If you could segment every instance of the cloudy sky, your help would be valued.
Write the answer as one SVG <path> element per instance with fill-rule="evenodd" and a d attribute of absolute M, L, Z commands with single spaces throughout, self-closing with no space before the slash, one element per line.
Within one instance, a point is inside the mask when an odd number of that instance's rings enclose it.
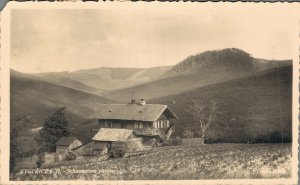
<path fill-rule="evenodd" d="M 250 53 L 256 58 L 277 59 L 292 59 L 292 20 L 287 13 L 278 9 L 267 11 L 263 8 L 250 8 L 242 9 L 238 7 L 224 7 L 184 6 L 180 8 L 164 4 L 163 6 L 155 6 L 139 7 L 135 6 L 113 7 L 98 9 L 89 9 L 83 10 L 77 9 L 19 10 L 13 10 L 11 14 L 11 67 L 19 71 L 28 72 L 71 71 L 81 69 L 104 67 L 149 67 L 169 65 L 173 65 L 192 55 L 208 50 L 235 47 Z"/>

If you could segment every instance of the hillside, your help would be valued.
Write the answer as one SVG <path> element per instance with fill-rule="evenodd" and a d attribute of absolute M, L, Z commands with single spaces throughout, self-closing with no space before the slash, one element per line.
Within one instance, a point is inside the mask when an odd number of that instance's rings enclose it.
<path fill-rule="evenodd" d="M 46 165 L 41 169 L 49 169 L 49 171 L 60 170 L 61 173 L 54 174 L 15 173 L 11 176 L 11 180 L 23 181 L 52 180 L 55 174 L 55 180 L 92 180 L 96 181 L 111 180 L 118 180 L 122 181 L 127 180 L 202 180 L 241 179 L 259 179 L 290 178 L 292 174 L 291 165 L 292 160 L 291 155 L 291 144 L 234 144 L 230 143 L 228 144 L 214 144 L 190 146 L 171 146 L 155 148 L 145 153 L 134 156 L 120 158 L 108 159 L 102 156 L 93 157 L 89 156 L 71 161 L 62 161 L 55 164 Z M 31 166 L 25 168 L 34 172 L 37 167 Z M 69 173 L 71 170 L 78 173 Z"/>
<path fill-rule="evenodd" d="M 56 110 L 62 107 L 66 106 L 66 116 L 68 120 L 73 126 L 86 120 L 87 116 L 94 111 L 94 107 L 98 104 L 103 103 L 109 103 L 113 101 L 97 96 L 76 90 L 33 79 L 12 75 L 11 76 L 11 98 L 10 96 L 11 103 L 10 107 L 11 111 L 11 122 L 12 128 L 19 120 L 30 116 L 31 121 L 30 128 L 38 127 L 43 125 L 43 121 L 51 114 Z"/>
<path fill-rule="evenodd" d="M 228 49 L 204 52 L 193 56 L 191 56 L 173 67 L 168 71 L 162 75 L 160 79 L 138 85 L 132 87 L 105 93 L 103 96 L 122 102 L 128 102 L 134 91 L 136 98 L 142 98 L 151 99 L 174 94 L 180 93 L 209 85 L 250 76 L 254 75 L 262 71 L 274 68 L 276 68 L 277 63 L 280 66 L 291 65 L 291 61 L 273 61 L 253 58 L 251 55 L 241 50 L 232 48 L 234 49 Z"/>
<path fill-rule="evenodd" d="M 216 113 L 214 121 L 209 129 L 207 134 L 209 142 L 269 142 L 273 141 L 280 142 L 281 127 L 285 141 L 291 141 L 292 111 L 292 67 L 288 66 L 279 68 L 281 110 L 282 126 L 280 122 L 279 93 L 277 83 L 277 74 L 276 69 L 267 70 L 250 77 L 212 85 L 186 92 L 180 94 L 172 95 L 151 100 L 148 102 L 153 103 L 167 104 L 181 119 L 175 121 L 176 129 L 175 136 L 181 136 L 184 129 L 189 129 L 195 131 L 196 135 L 199 135 L 199 127 L 193 117 L 189 108 L 193 105 L 192 101 L 198 100 L 209 106 L 213 99 L 216 103 Z"/>
<path fill-rule="evenodd" d="M 163 74 L 171 68 L 171 66 L 161 66 L 163 67 L 143 68 L 112 68 L 104 67 L 92 69 L 88 69 L 80 70 L 72 72 L 52 72 L 48 73 L 26 74 L 38 79 L 58 85 L 68 87 L 82 91 L 87 92 L 94 94 L 99 95 L 105 92 L 122 88 L 128 87 L 159 78 Z"/>

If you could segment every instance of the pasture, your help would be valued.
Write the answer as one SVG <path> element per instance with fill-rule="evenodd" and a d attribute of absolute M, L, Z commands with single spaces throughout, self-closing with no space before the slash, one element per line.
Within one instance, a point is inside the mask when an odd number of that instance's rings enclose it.
<path fill-rule="evenodd" d="M 208 145 L 188 146 L 171 146 L 156 148 L 144 154 L 122 158 L 100 160 L 96 158 L 90 158 L 78 159 L 75 161 L 68 161 L 50 166 L 44 166 L 44 171 L 34 169 L 30 172 L 17 173 L 12 180 L 110 180 L 142 180 L 199 179 L 218 179 L 271 178 L 287 178 L 291 176 L 291 144 L 206 144 Z"/>

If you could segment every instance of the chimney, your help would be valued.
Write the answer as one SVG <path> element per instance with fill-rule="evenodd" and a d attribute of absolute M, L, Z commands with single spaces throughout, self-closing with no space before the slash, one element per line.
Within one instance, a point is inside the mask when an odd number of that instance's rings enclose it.
<path fill-rule="evenodd" d="M 140 103 L 142 106 L 146 104 L 146 99 L 142 98 L 141 100 L 140 98 L 141 102 Z"/>
<path fill-rule="evenodd" d="M 129 103 L 134 104 L 135 104 L 135 102 L 134 91 L 132 95 L 131 102 Z"/>

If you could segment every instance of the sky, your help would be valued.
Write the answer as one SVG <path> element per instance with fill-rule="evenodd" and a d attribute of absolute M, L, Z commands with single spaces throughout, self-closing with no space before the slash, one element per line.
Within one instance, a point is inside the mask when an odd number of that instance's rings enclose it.
<path fill-rule="evenodd" d="M 12 10 L 11 15 L 11 67 L 16 70 L 29 73 L 63 71 L 73 71 L 84 69 L 103 67 L 129 67 L 142 68 L 171 65 L 175 65 L 189 56 L 209 50 L 228 48 L 239 48 L 258 58 L 273 59 L 292 59 L 292 20 L 287 13 L 278 9 L 267 11 L 263 8 L 243 8 L 232 6 L 215 7 L 195 6 L 185 6 L 179 7 L 164 5 L 159 6 L 132 6 L 116 7 L 112 6 L 99 9 L 19 9 Z"/>

